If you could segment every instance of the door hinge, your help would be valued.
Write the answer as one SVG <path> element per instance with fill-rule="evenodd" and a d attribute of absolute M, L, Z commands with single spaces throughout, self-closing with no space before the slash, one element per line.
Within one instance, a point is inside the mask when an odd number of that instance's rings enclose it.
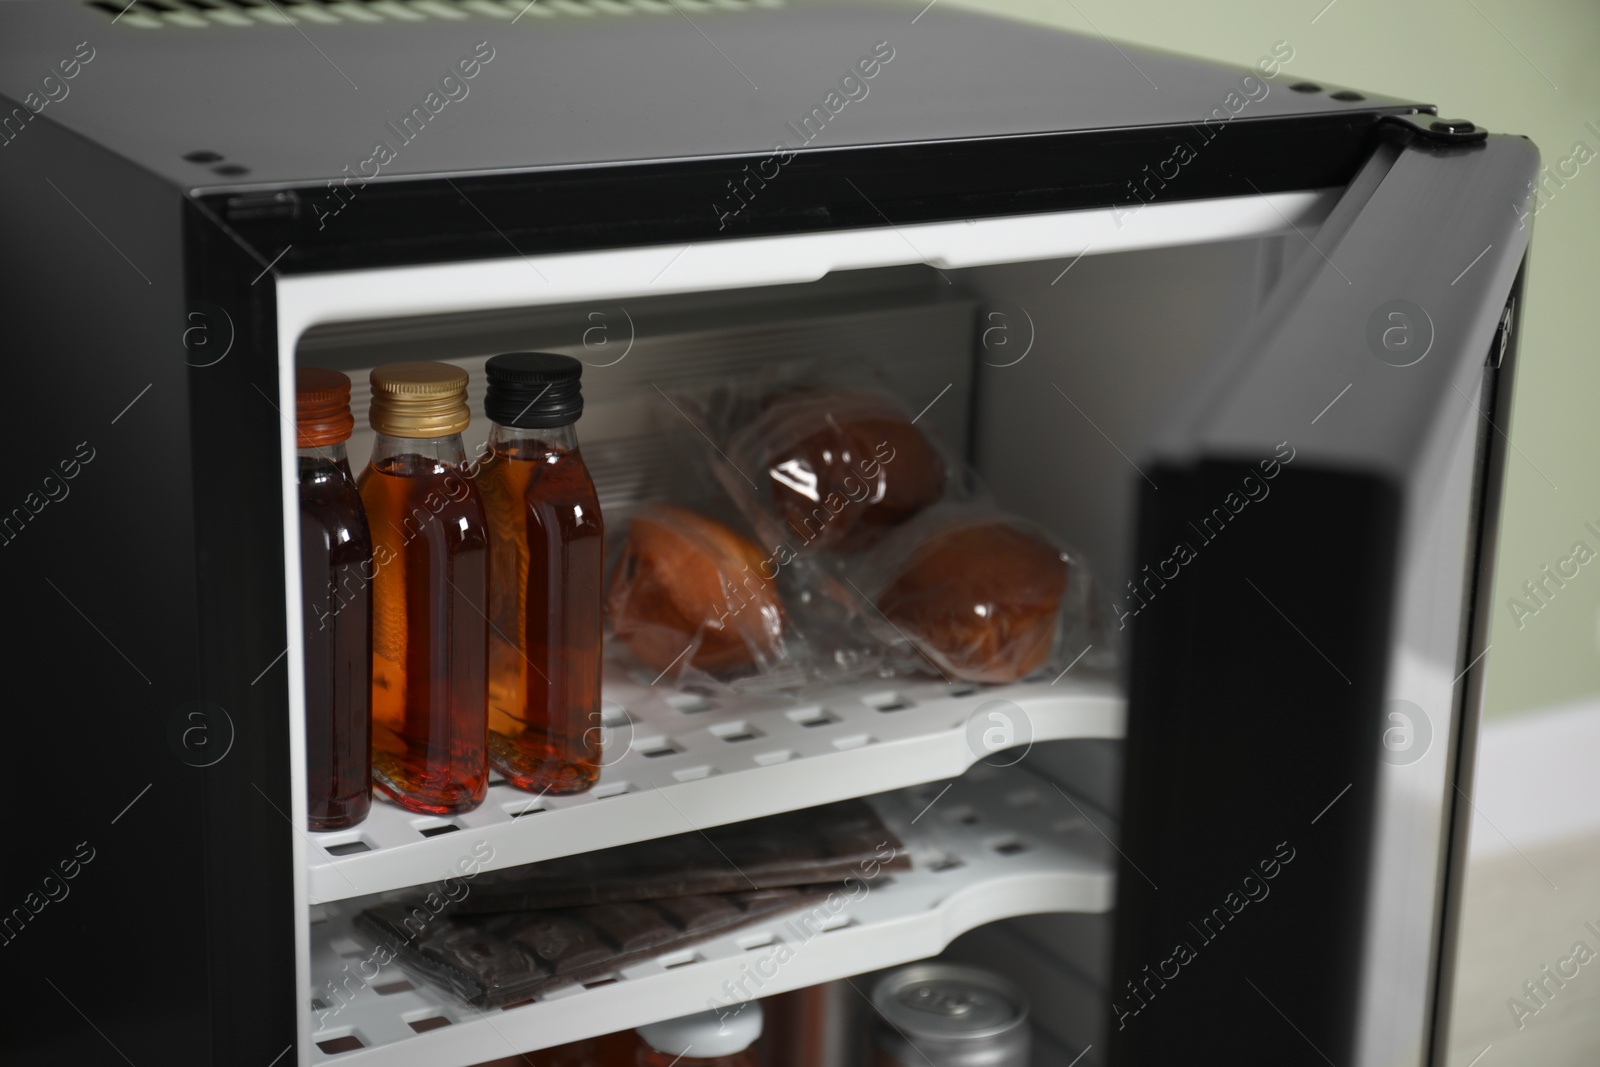
<path fill-rule="evenodd" d="M 1468 120 L 1462 119 L 1441 118 L 1435 115 L 1425 113 L 1388 115 L 1382 116 L 1382 122 L 1401 126 L 1428 140 L 1438 143 L 1447 144 L 1480 143 L 1487 139 L 1488 131 Z"/>

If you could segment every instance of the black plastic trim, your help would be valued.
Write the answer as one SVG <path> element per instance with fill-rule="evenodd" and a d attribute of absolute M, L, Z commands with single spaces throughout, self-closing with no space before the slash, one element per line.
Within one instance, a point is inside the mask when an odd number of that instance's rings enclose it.
<path fill-rule="evenodd" d="M 306 1007 L 295 981 L 296 916 L 292 885 L 304 873 L 296 866 L 291 842 L 302 829 L 291 822 L 288 659 L 284 561 L 287 549 L 283 538 L 281 434 L 288 405 L 278 394 L 275 290 L 246 251 L 191 202 L 186 202 L 182 222 L 185 257 L 184 363 L 188 365 L 187 423 L 194 457 L 193 517 L 200 631 L 199 685 L 207 700 L 228 711 L 232 743 L 228 757 L 205 777 L 198 841 L 207 863 L 207 951 L 219 982 L 211 1020 L 214 1063 L 236 1062 L 244 1048 L 275 1054 L 296 1040 L 297 1013 Z"/>
<path fill-rule="evenodd" d="M 1350 113 L 1233 121 L 1222 127 L 1191 124 L 796 153 L 790 159 L 767 156 L 523 173 L 301 187 L 265 193 L 208 195 L 202 201 L 268 262 L 282 252 L 273 269 L 287 274 L 836 230 L 1334 187 L 1347 183 L 1370 152 L 1380 118 L 1413 109 L 1393 108 Z M 1177 163 L 1181 144 L 1193 158 Z"/>

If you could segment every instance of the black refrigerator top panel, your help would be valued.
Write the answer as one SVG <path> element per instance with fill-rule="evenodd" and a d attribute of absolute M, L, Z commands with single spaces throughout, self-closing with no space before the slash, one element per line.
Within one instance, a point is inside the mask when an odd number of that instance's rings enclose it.
<path fill-rule="evenodd" d="M 310 184 L 353 172 L 385 141 L 395 158 L 378 166 L 382 179 L 764 154 L 778 145 L 824 149 L 1202 122 L 1234 92 L 1241 119 L 1347 112 L 1361 103 L 1286 88 L 1300 79 L 1288 44 L 1262 50 L 1278 77 L 1240 84 L 1246 70 L 1057 32 L 963 11 L 906 2 L 786 2 L 774 7 L 686 5 L 654 13 L 625 4 L 594 5 L 588 18 L 563 10 L 554 17 L 493 18 L 455 0 L 442 0 L 414 20 L 310 21 L 318 3 L 277 4 L 296 24 L 283 26 L 247 16 L 242 25 L 222 25 L 174 0 L 158 5 L 139 0 L 114 23 L 126 0 L 109 3 L 38 0 L 6 4 L 0 18 L 0 91 L 19 103 L 32 91 L 49 100 L 43 80 L 86 41 L 81 72 L 42 113 L 187 188 L 204 190 Z M 142 15 L 162 26 L 129 25 L 129 15 Z M 190 161 L 196 152 L 216 153 L 222 162 Z M 173 10 L 190 14 L 181 23 L 160 17 Z"/>
<path fill-rule="evenodd" d="M 1376 114 L 1418 111 L 1418 105 L 1306 81 L 1289 43 L 1267 45 L 1255 66 L 1232 67 L 938 6 L 892 0 L 696 0 L 675 6 L 668 0 L 431 0 L 421 4 L 142 0 L 21 0 L 0 5 L 0 85 L 8 145 L 41 120 L 61 124 L 199 198 L 246 243 L 271 252 L 292 244 L 280 272 L 504 254 L 507 238 L 523 253 L 902 223 L 1340 185 L 1355 171 Z"/>

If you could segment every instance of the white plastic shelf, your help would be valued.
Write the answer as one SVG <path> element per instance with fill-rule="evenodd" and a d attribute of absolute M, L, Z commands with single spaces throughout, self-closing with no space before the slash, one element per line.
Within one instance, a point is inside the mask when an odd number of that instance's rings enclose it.
<path fill-rule="evenodd" d="M 1113 832 L 1109 819 L 1082 801 L 1070 802 L 1049 783 L 1020 767 L 983 766 L 949 785 L 933 784 L 870 798 L 912 853 L 913 870 L 881 881 L 842 906 L 813 934 L 788 915 L 624 969 L 602 983 L 558 988 L 530 1003 L 503 1009 L 480 1010 L 389 965 L 365 982 L 351 976 L 371 973 L 372 945 L 348 924 L 365 901 L 325 905 L 313 929 L 311 1046 L 301 1062 L 390 1067 L 461 1067 L 656 1021 L 859 974 L 934 956 L 959 934 L 996 920 L 1045 912 L 1104 912 L 1114 904 L 1114 851 L 1100 831 Z M 342 1040 L 361 1047 L 330 1054 L 320 1046 Z M 742 983 L 745 994 L 730 994 L 731 983 Z"/>
<path fill-rule="evenodd" d="M 438 880 L 455 873 L 458 862 L 475 859 L 480 870 L 501 868 L 724 824 L 958 776 L 974 763 L 1010 761 L 996 752 L 1046 740 L 1123 737 L 1125 704 L 1111 678 L 1076 670 L 1057 679 L 986 688 L 932 683 L 860 685 L 807 691 L 804 703 L 785 696 L 704 697 L 640 684 L 609 671 L 604 686 L 608 747 L 600 783 L 588 793 L 571 797 L 537 796 L 497 783 L 477 811 L 454 817 L 420 816 L 376 799 L 369 818 L 351 830 L 306 835 L 310 902 L 335 901 Z"/>

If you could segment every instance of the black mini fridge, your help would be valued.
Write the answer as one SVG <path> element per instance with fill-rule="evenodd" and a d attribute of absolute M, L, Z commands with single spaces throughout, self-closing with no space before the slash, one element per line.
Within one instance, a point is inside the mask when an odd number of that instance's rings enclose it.
<path fill-rule="evenodd" d="M 1515 344 L 1539 155 L 1531 143 L 1424 105 L 1315 81 L 1282 41 L 1240 69 L 917 2 L 817 0 L 19 0 L 0 6 L 3 310 L 14 417 L 0 524 L 9 610 L 7 752 L 17 766 L 2 926 L 12 1008 L 2 1043 L 15 1063 L 468 1066 L 751 998 L 849 978 L 865 998 L 873 972 L 944 953 L 999 971 L 1028 995 L 1037 1064 L 1442 1064 Z M 572 353 L 586 361 L 583 438 L 605 510 L 672 493 L 689 424 L 670 405 L 674 387 L 803 363 L 817 380 L 872 374 L 985 479 L 996 500 L 1078 546 L 1100 576 L 1105 637 L 1065 669 L 1000 687 L 901 677 L 742 696 L 606 675 L 608 759 L 598 787 L 576 798 L 531 797 L 499 782 L 469 815 L 422 818 L 382 802 L 352 831 L 308 834 L 292 390 L 296 365 L 335 366 L 358 382 L 352 464 L 366 460 L 363 373 L 390 360 L 439 359 L 468 369 L 476 412 L 486 356 L 520 348 Z M 372 956 L 349 920 L 364 902 L 447 878 L 465 856 L 486 871 L 866 796 L 902 812 L 917 865 L 799 944 L 786 927 L 747 931 L 502 1009 L 478 1010 Z"/>

